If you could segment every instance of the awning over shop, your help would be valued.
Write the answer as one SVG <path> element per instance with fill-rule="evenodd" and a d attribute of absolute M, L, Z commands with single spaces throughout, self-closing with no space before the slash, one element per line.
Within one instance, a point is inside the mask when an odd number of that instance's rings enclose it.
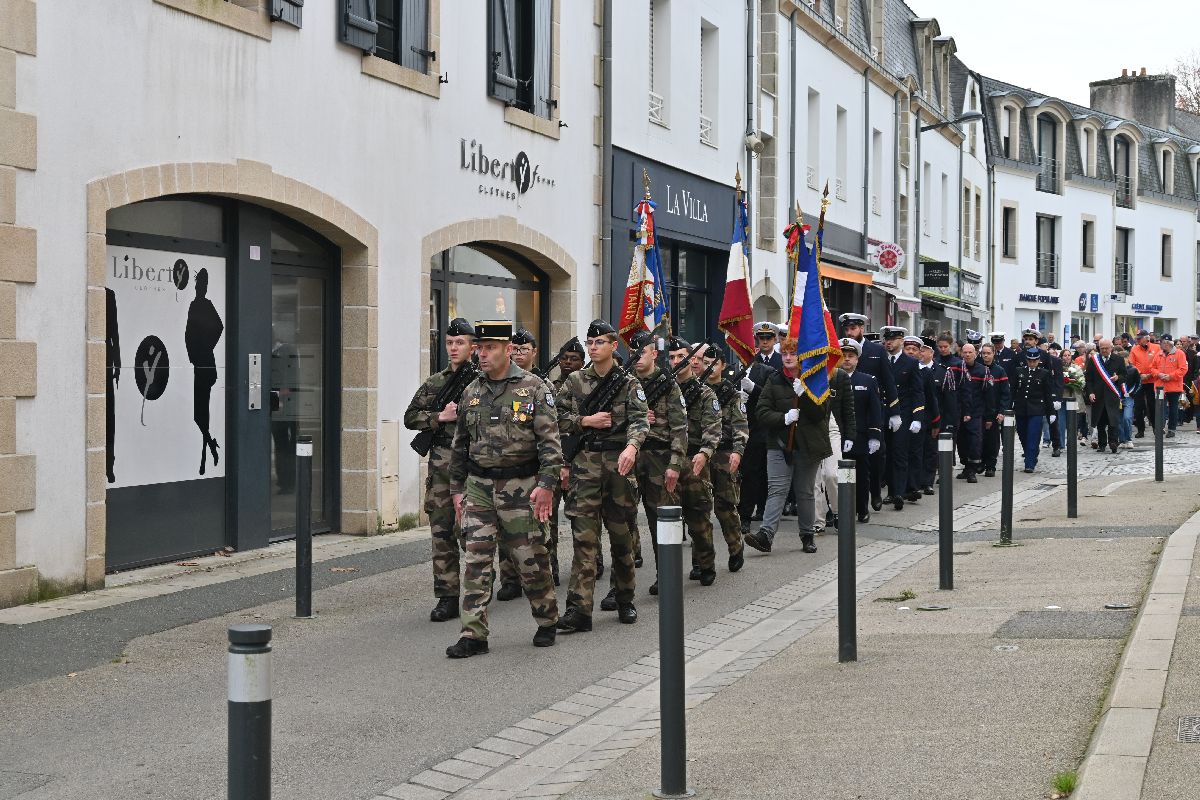
<path fill-rule="evenodd" d="M 852 269 L 846 268 L 823 262 L 820 264 L 820 272 L 822 277 L 850 283 L 854 283 L 869 286 L 873 284 L 872 274 Z"/>
<path fill-rule="evenodd" d="M 898 288 L 879 284 L 874 284 L 874 288 L 889 295 L 895 300 L 898 311 L 910 313 L 916 313 L 920 311 L 921 299 L 901 293 Z"/>

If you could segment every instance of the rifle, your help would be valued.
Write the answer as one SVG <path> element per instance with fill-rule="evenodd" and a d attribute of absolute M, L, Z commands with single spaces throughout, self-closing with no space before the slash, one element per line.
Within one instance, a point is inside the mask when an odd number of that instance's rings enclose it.
<path fill-rule="evenodd" d="M 714 369 L 717 362 L 713 361 L 695 380 L 695 383 L 690 382 L 684 387 L 685 401 L 689 407 L 695 403 L 699 398 L 699 393 L 706 382 L 707 377 L 711 374 Z"/>
<path fill-rule="evenodd" d="M 738 372 L 731 376 L 725 377 L 715 390 L 723 407 L 732 400 L 734 393 L 741 392 L 741 382 L 753 365 L 753 361 L 752 363 L 743 366 Z"/>
<path fill-rule="evenodd" d="M 434 403 L 434 409 L 438 414 L 451 402 L 457 402 L 468 385 L 479 375 L 480 369 L 473 361 L 467 361 L 455 371 L 451 377 L 443 386 L 436 397 Z M 436 427 L 419 431 L 409 444 L 420 456 L 426 456 L 440 427 Z"/>
<path fill-rule="evenodd" d="M 632 366 L 634 360 L 630 358 L 627 364 L 620 366 L 614 365 L 609 372 L 584 400 L 580 405 L 579 416 L 582 417 L 605 411 L 611 411 L 613 402 Z M 569 464 L 583 447 L 586 439 L 592 436 L 591 432 L 563 435 L 561 441 L 564 462 Z"/>
<path fill-rule="evenodd" d="M 676 380 L 678 373 L 689 363 L 692 356 L 705 347 L 705 343 L 701 342 L 691 349 L 688 355 L 676 365 L 662 372 L 656 382 L 645 391 L 647 407 L 653 407 L 669 391 L 670 387 Z"/>
<path fill-rule="evenodd" d="M 533 370 L 534 375 L 545 380 L 550 373 L 557 367 L 561 359 L 570 348 L 573 343 L 578 343 L 578 336 L 574 336 L 570 340 L 563 344 L 556 355 L 543 371 L 538 369 Z"/>

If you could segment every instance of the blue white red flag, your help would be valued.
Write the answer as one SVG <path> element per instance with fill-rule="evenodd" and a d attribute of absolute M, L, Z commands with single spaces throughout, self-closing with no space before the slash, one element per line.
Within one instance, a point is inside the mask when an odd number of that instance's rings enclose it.
<path fill-rule="evenodd" d="M 788 226 L 784 233 L 787 240 L 788 257 L 795 266 L 796 272 L 791 311 L 789 316 L 788 337 L 797 340 L 797 357 L 800 361 L 800 377 L 804 383 L 807 395 L 815 402 L 822 403 L 829 395 L 829 379 L 842 357 L 832 316 L 824 302 L 819 269 L 819 254 L 822 232 L 818 231 L 815 243 L 808 244 L 810 229 L 797 212 L 797 221 Z"/>

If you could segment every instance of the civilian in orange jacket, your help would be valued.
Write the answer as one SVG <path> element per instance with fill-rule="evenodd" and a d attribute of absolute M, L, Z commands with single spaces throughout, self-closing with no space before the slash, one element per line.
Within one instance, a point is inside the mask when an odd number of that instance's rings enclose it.
<path fill-rule="evenodd" d="M 1167 408 L 1167 428 L 1166 437 L 1174 438 L 1179 418 L 1179 400 L 1184 389 L 1184 377 L 1188 369 L 1186 353 L 1175 346 L 1171 336 L 1164 334 L 1161 339 L 1161 350 L 1151 360 L 1151 372 L 1154 379 L 1155 395 L 1160 388 L 1164 390 Z"/>
<path fill-rule="evenodd" d="M 1131 346 L 1127 363 L 1136 368 L 1140 376 L 1140 382 L 1135 397 L 1134 420 L 1137 430 L 1135 438 L 1143 438 L 1145 433 L 1145 425 L 1147 417 L 1154 424 L 1155 403 L 1154 398 L 1154 374 L 1152 368 L 1152 359 L 1161 352 L 1161 348 L 1151 341 L 1151 335 L 1145 330 L 1140 330 L 1137 335 L 1135 344 Z"/>

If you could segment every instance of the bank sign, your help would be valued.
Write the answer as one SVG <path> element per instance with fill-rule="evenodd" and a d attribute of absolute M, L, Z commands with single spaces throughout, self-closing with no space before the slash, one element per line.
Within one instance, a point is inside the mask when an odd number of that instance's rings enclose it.
<path fill-rule="evenodd" d="M 478 194 L 514 202 L 538 185 L 553 188 L 557 182 L 545 176 L 540 164 L 534 164 L 524 151 L 519 151 L 513 156 L 503 157 L 485 148 L 481 141 L 460 139 L 460 168 L 479 176 Z"/>

